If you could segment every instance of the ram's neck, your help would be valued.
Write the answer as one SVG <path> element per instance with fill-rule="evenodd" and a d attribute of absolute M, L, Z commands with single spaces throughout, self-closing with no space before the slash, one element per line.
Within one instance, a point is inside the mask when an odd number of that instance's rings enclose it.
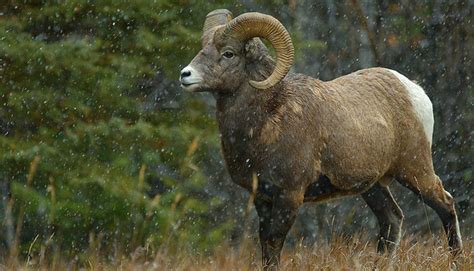
<path fill-rule="evenodd" d="M 243 130 L 249 130 L 259 128 L 271 112 L 270 103 L 270 93 L 266 93 L 268 90 L 257 90 L 246 84 L 248 86 L 243 86 L 235 93 L 224 95 L 217 95 L 216 99 L 217 103 L 217 117 L 221 130 L 230 131 L 234 133 L 240 132 Z"/>
<path fill-rule="evenodd" d="M 257 90 L 246 83 L 234 93 L 229 95 L 217 95 L 217 109 L 216 113 L 221 135 L 221 140 L 224 156 L 229 171 L 235 182 L 248 189 L 252 189 L 251 178 L 247 175 L 252 169 L 256 161 L 262 157 L 261 155 L 265 150 L 265 144 L 262 144 L 262 132 L 265 128 L 265 124 L 278 109 L 281 101 L 280 97 L 285 97 L 280 92 L 281 84 L 269 90 Z"/>
<path fill-rule="evenodd" d="M 239 88 L 231 93 L 221 94 L 216 94 L 217 108 L 217 117 L 222 131 L 233 131 L 233 133 L 238 133 L 245 132 L 251 134 L 255 130 L 259 130 L 269 117 L 271 117 L 275 110 L 285 102 L 286 96 L 282 82 L 276 85 L 270 89 L 264 90 L 255 89 L 245 82 Z M 274 62 L 268 55 L 256 62 L 247 65 L 247 71 L 250 80 L 262 81 L 270 75 L 274 67 Z"/>

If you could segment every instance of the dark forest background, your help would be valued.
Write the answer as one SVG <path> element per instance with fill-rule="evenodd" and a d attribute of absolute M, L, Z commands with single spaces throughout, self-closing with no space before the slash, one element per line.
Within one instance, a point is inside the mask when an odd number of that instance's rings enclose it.
<path fill-rule="evenodd" d="M 217 1 L 161 0 L 115 1 L 111 0 L 31 1 L 9 0 L 0 4 L 0 255 L 62 255 L 70 257 L 100 252 L 113 257 L 118 252 L 132 252 L 139 248 L 155 251 L 165 246 L 170 250 L 189 248 L 198 253 L 208 252 L 223 244 L 237 245 L 247 238 L 256 238 L 256 212 L 248 206 L 248 194 L 230 181 L 220 154 L 218 129 L 214 117 L 214 99 L 208 94 L 190 94 L 182 91 L 177 80 L 180 71 L 199 50 L 202 24 L 207 13 L 216 8 L 228 8 L 235 16 L 248 11 L 257 11 L 273 15 L 287 27 L 295 43 L 296 61 L 293 70 L 326 80 L 366 67 L 382 66 L 397 70 L 420 84 L 433 102 L 435 113 L 433 156 L 436 170 L 456 200 L 464 238 L 473 239 L 474 150 L 473 146 L 474 110 L 473 62 L 474 48 L 473 2 L 466 0 L 399 1 L 385 0 L 346 0 L 342 1 L 276 0 Z M 309 245 L 329 241 L 332 233 L 354 233 L 366 230 L 372 238 L 378 233 L 376 220 L 361 198 L 356 197 L 326 204 L 305 206 L 291 232 L 286 245 L 301 241 Z M 409 191 L 393 183 L 394 194 L 405 214 L 404 234 L 424 234 L 436 237 L 442 226 L 434 212 L 423 204 Z"/>

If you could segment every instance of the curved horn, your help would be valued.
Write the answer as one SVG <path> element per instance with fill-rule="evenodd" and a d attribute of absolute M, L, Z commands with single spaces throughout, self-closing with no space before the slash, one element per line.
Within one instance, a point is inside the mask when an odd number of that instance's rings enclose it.
<path fill-rule="evenodd" d="M 232 20 L 232 14 L 229 10 L 225 9 L 217 9 L 213 11 L 212 11 L 206 15 L 206 19 L 204 23 L 203 29 L 203 33 L 204 33 L 208 30 L 216 26 L 223 25 L 227 23 Z"/>
<path fill-rule="evenodd" d="M 268 78 L 262 81 L 256 81 L 250 80 L 249 83 L 254 87 L 258 89 L 267 89 L 273 86 L 279 82 L 285 77 L 292 65 L 294 60 L 294 50 L 290 35 L 283 25 L 278 20 L 271 16 L 255 12 L 251 12 L 240 15 L 228 23 L 223 34 L 225 36 L 234 36 L 243 41 L 256 37 L 260 37 L 268 40 L 276 51 L 276 64 L 273 72 Z"/>

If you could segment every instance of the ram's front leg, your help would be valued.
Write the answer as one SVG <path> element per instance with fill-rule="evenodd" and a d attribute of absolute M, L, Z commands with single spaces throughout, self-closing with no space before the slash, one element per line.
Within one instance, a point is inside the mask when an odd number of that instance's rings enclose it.
<path fill-rule="evenodd" d="M 262 264 L 264 267 L 268 265 L 268 261 L 271 257 L 269 248 L 268 247 L 270 233 L 271 229 L 272 213 L 273 202 L 262 196 L 257 196 L 255 200 L 255 205 L 259 218 L 259 237 L 261 245 L 262 253 Z"/>
<path fill-rule="evenodd" d="M 262 247 L 264 268 L 266 270 L 271 269 L 275 269 L 279 266 L 280 255 L 286 236 L 294 222 L 299 208 L 303 202 L 304 193 L 300 192 L 288 191 L 284 190 L 273 196 L 272 204 L 268 203 L 264 204 L 256 204 L 260 219 L 260 235 Z M 269 209 L 271 205 L 271 217 L 268 217 L 268 213 L 264 212 Z"/>

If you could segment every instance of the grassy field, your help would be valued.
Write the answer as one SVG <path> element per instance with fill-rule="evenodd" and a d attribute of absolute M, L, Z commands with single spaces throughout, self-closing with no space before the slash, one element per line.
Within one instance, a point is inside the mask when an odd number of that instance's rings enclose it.
<path fill-rule="evenodd" d="M 435 270 L 474 270 L 474 240 L 465 240 L 463 253 L 453 261 L 443 242 L 428 237 L 426 242 L 406 236 L 402 241 L 398 250 L 393 258 L 375 253 L 374 243 L 363 237 L 348 238 L 335 237 L 330 244 L 310 248 L 299 246 L 293 249 L 287 248 L 283 251 L 281 270 Z M 190 256 L 186 252 L 172 253 L 164 249 L 153 255 L 148 255 L 146 249 L 139 249 L 130 255 L 118 257 L 118 259 L 107 259 L 93 254 L 81 261 L 76 260 L 66 261 L 58 260 L 52 261 L 44 260 L 40 263 L 38 258 L 34 257 L 21 261 L 8 261 L 1 266 L 1 270 L 261 270 L 260 255 L 255 242 L 251 241 L 239 248 L 221 247 L 212 255 L 200 256 Z"/>

